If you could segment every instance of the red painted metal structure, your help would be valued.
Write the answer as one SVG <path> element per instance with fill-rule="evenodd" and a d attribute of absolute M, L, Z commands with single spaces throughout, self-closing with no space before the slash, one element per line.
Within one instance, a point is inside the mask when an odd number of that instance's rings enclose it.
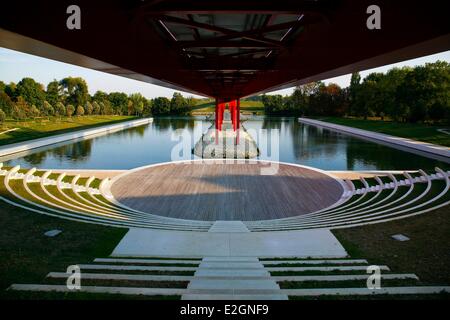
<path fill-rule="evenodd" d="M 217 128 L 221 128 L 225 103 L 232 109 L 233 129 L 239 128 L 239 98 L 372 68 L 450 49 L 449 1 L 429 0 L 418 5 L 410 0 L 192 0 L 76 0 L 31 0 L 27 1 L 5 1 L 0 12 L 0 46 L 109 73 L 211 97 L 217 99 Z M 66 26 L 67 8 L 75 3 L 81 10 L 81 30 L 69 30 Z M 381 30 L 367 29 L 367 8 L 375 3 L 381 10 Z"/>
<path fill-rule="evenodd" d="M 233 132 L 240 128 L 240 99 L 236 99 L 228 100 L 220 99 L 216 99 L 215 116 L 215 129 L 221 131 L 223 123 L 224 117 L 224 113 L 227 106 L 230 114 Z"/>

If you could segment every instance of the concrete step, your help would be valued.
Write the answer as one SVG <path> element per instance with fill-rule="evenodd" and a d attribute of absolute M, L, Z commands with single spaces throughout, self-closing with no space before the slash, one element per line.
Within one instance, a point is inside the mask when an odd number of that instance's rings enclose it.
<path fill-rule="evenodd" d="M 211 269 L 261 269 L 265 267 L 259 262 L 248 262 L 242 261 L 244 262 L 202 262 L 199 267 L 199 268 L 204 269 L 208 268 Z"/>
<path fill-rule="evenodd" d="M 334 271 L 353 271 L 366 270 L 368 266 L 324 266 L 322 267 L 267 267 L 266 270 L 271 271 L 300 271 L 298 272 L 305 271 L 323 271 L 327 272 Z M 379 266 L 381 271 L 390 271 L 389 267 L 385 266 Z"/>
<path fill-rule="evenodd" d="M 161 295 L 181 295 L 186 293 L 186 289 L 162 288 L 148 288 L 126 287 L 114 287 L 92 286 L 81 286 L 81 290 L 69 290 L 66 285 L 51 285 L 29 284 L 13 284 L 7 290 L 26 291 L 49 292 L 61 292 L 65 293 L 70 292 L 98 293 L 114 294 L 135 295 L 146 295 L 150 296 Z"/>
<path fill-rule="evenodd" d="M 210 228 L 208 232 L 230 233 L 243 232 L 250 232 L 246 225 L 241 221 L 216 221 Z"/>
<path fill-rule="evenodd" d="M 229 256 L 225 257 L 206 257 L 201 261 L 208 262 L 257 262 L 260 260 L 256 257 L 240 257 Z"/>
<path fill-rule="evenodd" d="M 193 279 L 193 276 L 159 275 L 149 275 L 127 274 L 115 274 L 93 273 L 82 273 L 82 279 L 97 280 L 113 280 L 136 281 L 189 281 Z M 48 278 L 63 279 L 68 278 L 71 274 L 63 272 L 52 272 L 47 275 Z"/>
<path fill-rule="evenodd" d="M 334 281 L 365 280 L 371 275 L 367 274 L 363 274 L 361 275 L 331 275 L 297 276 L 272 276 L 271 278 L 278 282 L 283 281 L 329 281 L 331 282 Z M 382 280 L 399 279 L 409 279 L 420 280 L 415 274 L 382 274 L 381 277 Z"/>
<path fill-rule="evenodd" d="M 289 296 L 313 296 L 336 295 L 365 295 L 396 294 L 394 295 L 400 294 L 404 295 L 411 294 L 436 294 L 444 292 L 450 293 L 450 286 L 416 286 L 414 287 L 386 287 L 379 289 L 355 288 L 337 288 L 315 289 L 281 289 L 281 292 Z"/>
<path fill-rule="evenodd" d="M 334 264 L 338 265 L 351 264 L 368 264 L 367 260 L 363 259 L 344 259 L 340 260 L 272 260 L 270 261 L 264 260 L 260 262 L 264 265 L 289 264 L 312 264 L 310 265 L 319 264 Z"/>
<path fill-rule="evenodd" d="M 218 294 L 214 295 L 208 294 L 185 294 L 182 296 L 182 300 L 288 300 L 288 296 L 284 294 Z"/>
<path fill-rule="evenodd" d="M 131 264 L 135 263 L 140 264 L 200 264 L 202 260 L 173 260 L 141 259 L 129 259 L 125 258 L 121 259 L 117 258 L 96 258 L 93 262 L 114 263 Z"/>
<path fill-rule="evenodd" d="M 113 270 L 136 271 L 195 271 L 199 268 L 195 267 L 177 267 L 155 266 L 121 265 L 112 265 L 90 264 L 80 264 L 79 267 L 83 270 Z"/>
<path fill-rule="evenodd" d="M 247 288 L 241 289 L 224 289 L 214 288 L 212 289 L 208 288 L 206 289 L 187 289 L 185 293 L 186 294 L 206 294 L 213 295 L 230 294 L 234 295 L 251 294 L 263 295 L 276 294 L 283 294 L 280 289 L 251 289 Z"/>
<path fill-rule="evenodd" d="M 208 289 L 212 290 L 225 289 L 241 290 L 242 289 L 267 290 L 279 290 L 280 288 L 278 284 L 275 281 L 266 279 L 267 280 L 237 280 L 233 279 L 219 280 L 199 279 L 195 279 L 190 282 L 188 286 L 188 290 L 195 289 Z"/>
<path fill-rule="evenodd" d="M 235 277 L 270 277 L 269 272 L 265 269 L 235 269 L 231 270 L 227 269 L 198 269 L 195 273 L 195 277 L 228 277 L 231 279 Z"/>

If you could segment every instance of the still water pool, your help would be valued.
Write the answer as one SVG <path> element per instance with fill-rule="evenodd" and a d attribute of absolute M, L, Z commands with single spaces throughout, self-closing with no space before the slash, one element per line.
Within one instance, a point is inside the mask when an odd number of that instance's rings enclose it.
<path fill-rule="evenodd" d="M 267 130 L 269 137 L 279 137 L 271 143 L 259 143 L 261 154 L 260 158 L 274 160 L 273 155 L 281 161 L 310 166 L 326 170 L 410 170 L 419 169 L 432 170 L 437 166 L 449 170 L 449 159 L 432 159 L 416 154 L 332 131 L 298 123 L 296 118 L 253 117 L 243 123 L 244 127 L 257 135 Z M 201 117 L 188 117 L 184 118 L 154 118 L 154 123 L 81 141 L 37 149 L 26 155 L 18 155 L 0 160 L 7 165 L 20 165 L 26 168 L 30 167 L 60 169 L 128 169 L 150 164 L 171 161 L 172 150 L 179 142 L 179 138 L 172 138 L 178 128 L 193 136 L 195 132 L 205 132 L 212 123 Z M 193 146 L 198 138 L 192 137 L 190 142 Z M 195 158 L 190 154 L 183 157 Z M 254 138 L 261 142 L 260 138 Z"/>

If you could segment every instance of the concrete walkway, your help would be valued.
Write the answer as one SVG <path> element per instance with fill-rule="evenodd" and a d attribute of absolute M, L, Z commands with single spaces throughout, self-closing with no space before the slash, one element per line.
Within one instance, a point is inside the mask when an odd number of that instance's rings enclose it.
<path fill-rule="evenodd" d="M 443 146 L 433 144 L 410 139 L 398 137 L 350 127 L 341 125 L 334 124 L 322 121 L 304 118 L 299 118 L 298 121 L 305 124 L 317 126 L 340 132 L 346 133 L 371 140 L 375 140 L 390 144 L 426 153 L 438 156 L 446 157 L 450 163 L 450 148 Z"/>
<path fill-rule="evenodd" d="M 173 257 L 198 257 L 217 256 L 224 257 L 228 256 L 243 257 L 255 256 L 260 257 L 287 257 L 342 258 L 347 256 L 347 252 L 329 230 L 321 229 L 294 231 L 266 232 L 234 232 L 237 230 L 230 230 L 230 232 L 205 232 L 171 231 L 135 228 L 131 228 L 111 254 L 115 257 L 129 257 L 133 256 L 146 257 L 156 256 L 163 257 L 169 255 Z"/>

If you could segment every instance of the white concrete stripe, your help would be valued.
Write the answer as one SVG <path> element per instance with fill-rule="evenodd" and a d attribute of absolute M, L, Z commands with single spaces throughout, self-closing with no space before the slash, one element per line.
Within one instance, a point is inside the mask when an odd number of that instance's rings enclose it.
<path fill-rule="evenodd" d="M 290 296 L 313 296 L 336 295 L 346 296 L 347 295 L 377 295 L 390 294 L 398 295 L 421 294 L 437 294 L 443 292 L 450 293 L 450 286 L 417 286 L 415 287 L 386 287 L 379 289 L 355 288 L 337 288 L 315 289 L 281 289 L 281 292 Z"/>
<path fill-rule="evenodd" d="M 348 264 L 368 264 L 367 260 L 363 259 L 347 259 L 331 260 L 325 259 L 327 260 L 322 260 L 318 259 L 320 260 L 273 260 L 269 261 L 265 260 L 261 260 L 261 264 L 262 263 L 267 266 L 281 264 L 312 264 L 310 265 L 319 264 L 335 264 L 339 265 Z"/>
<path fill-rule="evenodd" d="M 97 258 L 93 260 L 96 262 L 118 263 L 127 264 L 156 264 L 154 263 L 161 264 L 195 264 L 199 265 L 201 262 L 201 260 L 176 260 L 166 259 L 162 260 L 158 259 L 129 259 L 107 258 Z"/>
<path fill-rule="evenodd" d="M 325 266 L 323 267 L 267 267 L 265 268 L 269 271 L 296 271 L 300 272 L 305 271 L 321 271 L 325 272 L 338 271 L 354 271 L 367 270 L 367 266 Z M 386 271 L 390 271 L 389 267 L 388 267 L 384 265 L 380 265 L 380 270 Z"/>
<path fill-rule="evenodd" d="M 135 281 L 189 281 L 193 279 L 193 276 L 188 276 L 166 275 L 152 275 L 130 274 L 119 274 L 89 273 L 82 273 L 81 280 L 85 279 L 92 280 L 112 280 Z M 49 278 L 65 279 L 72 275 L 71 273 L 59 272 L 52 272 L 47 275 L 48 279 Z"/>
<path fill-rule="evenodd" d="M 7 290 L 26 291 L 53 292 L 61 292 L 66 293 L 70 292 L 99 293 L 113 294 L 134 295 L 147 295 L 151 296 L 160 295 L 181 295 L 186 292 L 186 289 L 162 288 L 149 288 L 127 287 L 114 287 L 92 286 L 81 286 L 81 290 L 70 290 L 64 285 L 50 285 L 28 284 L 13 284 Z"/>
<path fill-rule="evenodd" d="M 298 282 L 313 281 L 325 281 L 329 282 L 338 281 L 364 280 L 365 280 L 371 275 L 367 274 L 363 274 L 361 275 L 322 275 L 300 276 L 271 276 L 274 280 L 279 282 L 284 281 L 294 281 Z M 415 274 L 382 274 L 381 277 L 382 280 L 401 279 L 409 279 L 420 280 Z"/>
<path fill-rule="evenodd" d="M 157 266 L 127 265 L 111 265 L 89 264 L 79 264 L 80 269 L 91 270 L 112 270 L 135 271 L 195 271 L 199 268 L 195 267 L 177 267 L 161 266 Z"/>

